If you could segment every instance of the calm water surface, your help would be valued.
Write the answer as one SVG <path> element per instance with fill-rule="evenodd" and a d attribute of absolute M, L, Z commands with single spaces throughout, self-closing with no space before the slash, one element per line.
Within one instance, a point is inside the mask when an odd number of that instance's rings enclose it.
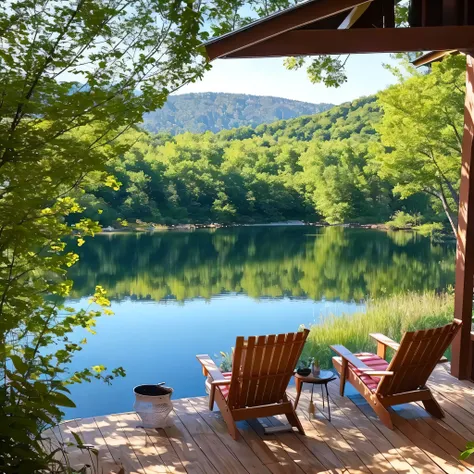
<path fill-rule="evenodd" d="M 79 330 L 75 335 L 79 339 L 87 336 L 88 344 L 75 358 L 73 369 L 102 364 L 109 368 L 124 366 L 127 378 L 114 380 L 112 387 L 99 382 L 71 387 L 78 408 L 68 411 L 67 417 L 84 417 L 132 410 L 133 387 L 141 383 L 165 382 L 175 389 L 174 398 L 204 395 L 204 380 L 195 357 L 198 353 L 218 354 L 221 350 L 230 351 L 238 334 L 243 336 L 294 331 L 301 325 L 317 324 L 326 316 L 365 310 L 363 302 L 367 296 L 378 297 L 396 292 L 443 289 L 454 283 L 454 246 L 434 245 L 427 239 L 411 233 L 387 233 L 368 230 L 287 226 L 283 227 L 255 227 L 146 234 L 125 234 L 99 235 L 77 250 L 81 261 L 70 274 L 74 282 L 73 298 L 67 303 L 76 308 L 86 307 L 88 298 L 98 283 L 107 289 L 115 316 L 99 318 L 95 337 Z"/>

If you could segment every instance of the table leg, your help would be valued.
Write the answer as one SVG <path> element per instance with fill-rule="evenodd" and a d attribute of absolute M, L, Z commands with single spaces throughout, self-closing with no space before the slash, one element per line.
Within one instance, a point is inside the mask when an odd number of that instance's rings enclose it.
<path fill-rule="evenodd" d="M 325 403 L 323 389 L 323 384 L 320 385 L 321 389 L 321 393 L 322 399 L 323 411 L 325 407 Z"/>
<path fill-rule="evenodd" d="M 328 387 L 326 383 L 325 385 L 326 389 L 327 400 L 328 410 L 328 421 L 331 422 L 331 413 L 329 397 Z"/>
<path fill-rule="evenodd" d="M 296 410 L 300 397 L 303 385 L 303 382 L 297 378 L 295 378 L 296 394 L 296 396 L 294 404 L 294 409 Z"/>
<path fill-rule="evenodd" d="M 309 407 L 309 414 L 314 416 L 315 414 L 315 407 L 313 399 L 314 391 L 314 384 L 312 384 L 311 395 L 311 397 Z"/>

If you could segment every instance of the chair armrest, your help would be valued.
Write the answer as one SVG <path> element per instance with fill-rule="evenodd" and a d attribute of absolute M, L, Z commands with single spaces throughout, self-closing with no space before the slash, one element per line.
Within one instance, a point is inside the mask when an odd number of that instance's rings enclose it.
<path fill-rule="evenodd" d="M 380 376 L 378 377 L 387 376 L 393 376 L 395 372 L 391 371 L 375 370 L 366 365 L 364 362 L 359 359 L 348 349 L 341 345 L 336 345 L 334 346 L 330 346 L 331 349 L 338 354 L 344 359 L 349 362 L 359 370 L 365 374 L 371 376 Z"/>
<path fill-rule="evenodd" d="M 231 383 L 231 379 L 225 379 L 223 380 L 213 380 L 211 383 L 212 387 L 213 386 L 230 385 Z"/>
<path fill-rule="evenodd" d="M 350 350 L 345 347 L 341 345 L 334 345 L 329 347 L 340 356 L 347 361 L 357 368 L 364 371 L 371 371 L 372 369 L 355 356 Z"/>
<path fill-rule="evenodd" d="M 382 334 L 378 333 L 371 333 L 370 336 L 371 337 L 379 343 L 396 351 L 400 346 L 400 344 L 394 341 L 388 337 Z"/>
<path fill-rule="evenodd" d="M 381 377 L 384 376 L 393 376 L 395 372 L 391 371 L 372 370 L 367 370 L 369 371 L 364 371 L 364 373 L 365 375 Z"/>
<path fill-rule="evenodd" d="M 210 376 L 213 382 L 219 382 L 219 384 L 225 384 L 229 382 L 229 379 L 226 379 L 213 360 L 206 354 L 195 356 L 202 366 L 204 376 Z"/>

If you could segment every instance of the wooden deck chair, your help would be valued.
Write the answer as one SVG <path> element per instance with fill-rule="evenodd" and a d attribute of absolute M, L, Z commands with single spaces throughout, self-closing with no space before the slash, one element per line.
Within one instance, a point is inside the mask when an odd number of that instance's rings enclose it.
<path fill-rule="evenodd" d="M 438 418 L 443 418 L 444 414 L 441 408 L 434 398 L 432 393 L 426 385 L 427 381 L 437 364 L 448 361 L 442 356 L 453 340 L 461 326 L 461 322 L 455 320 L 453 323 L 438 328 L 405 333 L 400 344 L 381 334 L 369 334 L 377 343 L 377 354 L 365 353 L 353 354 L 343 346 L 335 345 L 330 348 L 340 356 L 332 358 L 334 366 L 340 375 L 340 395 L 344 395 L 345 382 L 349 381 L 367 401 L 387 427 L 394 429 L 388 407 L 395 405 L 417 401 L 421 401 L 428 412 Z M 396 352 L 390 363 L 385 361 L 387 347 L 393 348 Z"/>
<path fill-rule="evenodd" d="M 285 415 L 292 427 L 296 427 L 300 433 L 304 434 L 303 428 L 295 412 L 293 405 L 286 395 L 286 390 L 304 346 L 309 330 L 305 329 L 301 332 L 266 336 L 250 337 L 246 340 L 242 337 L 237 337 L 233 357 L 233 369 L 231 373 L 222 373 L 208 355 L 196 355 L 197 359 L 201 363 L 204 375 L 208 377 L 209 399 L 209 407 L 211 412 L 215 401 L 227 425 L 230 435 L 236 440 L 240 437 L 235 422 L 242 420 L 273 416 L 279 414 Z"/>

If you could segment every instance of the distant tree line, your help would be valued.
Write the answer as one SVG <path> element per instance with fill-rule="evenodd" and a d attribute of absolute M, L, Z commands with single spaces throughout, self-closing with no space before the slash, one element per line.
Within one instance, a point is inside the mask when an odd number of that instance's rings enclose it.
<path fill-rule="evenodd" d="M 103 225 L 113 225 L 119 219 L 166 224 L 219 222 L 226 223 L 246 223 L 298 219 L 336 223 L 378 223 L 388 221 L 398 210 L 421 217 L 421 222 L 439 222 L 454 226 L 460 162 L 460 138 L 462 134 L 463 58 L 453 58 L 439 65 L 429 75 L 415 74 L 376 96 L 365 97 L 318 114 L 251 127 L 243 127 L 214 133 L 170 135 L 149 133 L 138 130 L 128 133 L 127 139 L 136 142 L 130 150 L 108 162 L 108 171 L 122 184 L 118 190 L 92 180 L 80 200 L 87 216 L 97 220 Z"/>

